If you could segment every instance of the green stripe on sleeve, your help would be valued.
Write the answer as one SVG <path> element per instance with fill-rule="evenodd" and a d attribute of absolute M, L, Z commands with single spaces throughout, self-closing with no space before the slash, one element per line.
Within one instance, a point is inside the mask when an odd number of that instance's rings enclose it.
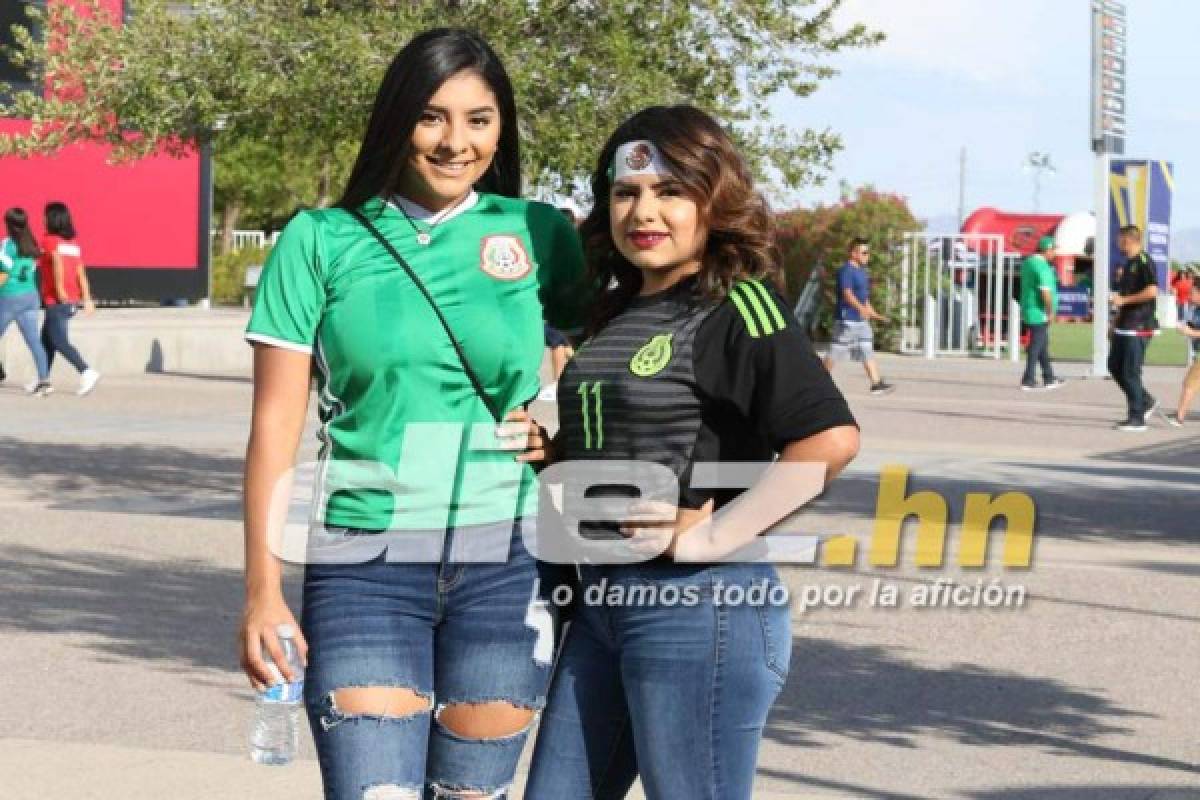
<path fill-rule="evenodd" d="M 743 297 L 749 304 L 752 309 L 762 331 L 764 335 L 770 335 L 775 332 L 770 320 L 758 299 L 753 289 L 749 288 L 746 282 L 740 282 L 735 288 L 740 291 Z"/>
<path fill-rule="evenodd" d="M 786 327 L 785 319 L 781 314 L 774 300 L 764 286 L 757 279 L 749 282 L 757 291 L 761 295 L 763 302 L 770 311 L 772 318 L 776 325 L 776 332 Z"/>
<path fill-rule="evenodd" d="M 735 285 L 730 293 L 729 298 L 733 303 L 740 313 L 752 338 L 759 338 L 760 334 L 754 319 L 738 294 L 738 286 Z"/>

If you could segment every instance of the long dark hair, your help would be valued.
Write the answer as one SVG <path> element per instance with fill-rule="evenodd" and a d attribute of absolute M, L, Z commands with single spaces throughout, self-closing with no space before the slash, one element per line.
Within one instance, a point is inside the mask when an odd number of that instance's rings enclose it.
<path fill-rule="evenodd" d="M 77 234 L 68 208 L 65 203 L 55 201 L 48 203 L 45 207 L 45 227 L 47 233 L 69 240 L 74 239 Z"/>
<path fill-rule="evenodd" d="M 618 314 L 641 289 L 641 272 L 621 255 L 612 239 L 610 219 L 611 167 L 616 149 L 628 141 L 648 140 L 655 144 L 685 192 L 697 204 L 701 220 L 708 232 L 697 288 L 711 301 L 723 300 L 737 281 L 748 278 L 764 279 L 781 287 L 782 283 L 781 261 L 775 242 L 775 223 L 765 198 L 755 189 L 753 176 L 730 137 L 712 117 L 691 105 L 649 107 L 636 113 L 617 128 L 600 153 L 591 183 L 595 206 L 579 229 L 585 248 L 591 285 L 605 288 L 596 302 L 590 328 L 593 333 Z"/>
<path fill-rule="evenodd" d="M 385 75 L 378 92 L 364 138 L 345 190 L 337 205 L 347 209 L 357 208 L 370 199 L 395 194 L 407 163 L 413 132 L 429 100 L 446 80 L 463 71 L 471 71 L 480 76 L 496 97 L 501 126 L 498 148 L 489 168 L 476 184 L 480 190 L 511 197 L 520 196 L 521 173 L 515 97 L 509 77 L 496 53 L 480 35 L 469 30 L 441 28 L 425 32 L 412 39 L 396 56 Z"/>
<path fill-rule="evenodd" d="M 4 219 L 8 237 L 13 241 L 17 248 L 18 255 L 22 257 L 36 257 L 41 254 L 28 223 L 28 216 L 25 210 L 19 207 L 12 207 L 5 212 Z"/>

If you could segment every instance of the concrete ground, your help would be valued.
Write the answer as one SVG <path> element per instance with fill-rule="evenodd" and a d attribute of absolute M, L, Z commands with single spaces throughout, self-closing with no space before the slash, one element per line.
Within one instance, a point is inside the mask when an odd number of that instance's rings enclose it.
<path fill-rule="evenodd" d="M 872 607 L 865 597 L 852 608 L 793 609 L 795 639 L 790 679 L 772 714 L 761 752 L 756 798 L 895 798 L 903 800 L 1196 800 L 1200 792 L 1200 423 L 1179 433 L 1159 422 L 1145 435 L 1111 431 L 1123 404 L 1111 381 L 1075 379 L 1057 393 L 1021 394 L 1014 366 L 983 361 L 928 362 L 886 357 L 884 370 L 900 387 L 891 397 L 870 397 L 855 366 L 836 374 L 863 426 L 864 451 L 846 475 L 797 522 L 803 532 L 870 534 L 881 467 L 900 464 L 911 469 L 909 491 L 936 490 L 947 502 L 951 521 L 961 517 L 967 492 L 1026 492 L 1037 506 L 1035 559 L 1030 570 L 917 569 L 908 554 L 894 569 L 793 567 L 783 572 L 797 598 L 809 587 L 893 585 L 901 597 L 897 608 Z M 241 600 L 239 484 L 251 388 L 245 375 L 166 374 L 106 378 L 92 397 L 27 398 L 10 382 L 0 385 L 0 781 L 4 799 L 280 798 L 314 800 L 321 795 L 310 744 L 287 769 L 255 766 L 244 755 L 252 697 L 236 664 L 234 641 Z M 1022 608 L 912 608 L 908 593 L 943 578 L 1026 588 Z M 1149 370 L 1151 390 L 1172 406 L 1180 370 Z"/>

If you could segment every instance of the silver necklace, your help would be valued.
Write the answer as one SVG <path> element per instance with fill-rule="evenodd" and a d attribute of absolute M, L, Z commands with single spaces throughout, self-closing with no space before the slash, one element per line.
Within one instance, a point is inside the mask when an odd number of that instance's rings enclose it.
<path fill-rule="evenodd" d="M 396 202 L 396 207 L 400 209 L 405 218 L 413 229 L 416 235 L 415 237 L 418 244 L 422 246 L 426 246 L 430 244 L 432 240 L 432 231 L 441 220 L 430 225 L 429 230 L 422 230 L 401 203 Z"/>
<path fill-rule="evenodd" d="M 398 194 L 392 205 L 399 209 L 415 232 L 417 243 L 422 246 L 427 246 L 431 243 L 433 230 L 443 222 L 455 215 L 453 209 L 457 208 L 467 201 L 471 195 L 469 194 L 454 206 L 446 209 L 435 215 L 436 221 L 431 223 L 428 229 L 424 230 L 420 227 L 405 208 Z"/>

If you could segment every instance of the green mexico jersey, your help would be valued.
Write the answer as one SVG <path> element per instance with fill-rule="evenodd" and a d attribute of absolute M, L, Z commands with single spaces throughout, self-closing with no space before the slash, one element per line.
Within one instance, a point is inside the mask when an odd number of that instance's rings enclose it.
<path fill-rule="evenodd" d="M 537 512 L 533 470 L 497 446 L 493 416 L 478 396 L 433 309 L 393 258 L 349 213 L 339 208 L 302 212 L 287 225 L 263 269 L 246 338 L 253 341 L 313 354 L 318 386 L 321 452 L 317 475 L 316 509 L 327 525 L 376 530 L 428 530 L 460 525 L 492 523 Z M 486 194 L 473 194 L 446 215 L 432 217 L 407 203 L 414 225 L 394 204 L 371 200 L 362 209 L 420 277 L 447 320 L 495 409 L 505 414 L 536 396 L 544 344 L 543 319 L 568 330 L 578 324 L 583 303 L 583 256 L 576 231 L 560 212 L 548 205 Z M 428 245 L 419 243 L 416 228 L 429 233 Z"/>
<path fill-rule="evenodd" d="M 36 274 L 36 262 L 33 257 L 19 256 L 16 243 L 6 238 L 0 244 L 0 272 L 8 276 L 4 283 L 0 285 L 0 296 L 13 296 L 37 291 Z"/>
<path fill-rule="evenodd" d="M 1020 274 L 1020 300 L 1023 322 L 1036 325 L 1045 324 L 1055 316 L 1057 304 L 1057 276 L 1053 268 L 1043 256 L 1035 254 L 1026 258 L 1022 263 Z M 1043 287 L 1050 290 L 1052 305 L 1047 309 L 1041 291 Z"/>

